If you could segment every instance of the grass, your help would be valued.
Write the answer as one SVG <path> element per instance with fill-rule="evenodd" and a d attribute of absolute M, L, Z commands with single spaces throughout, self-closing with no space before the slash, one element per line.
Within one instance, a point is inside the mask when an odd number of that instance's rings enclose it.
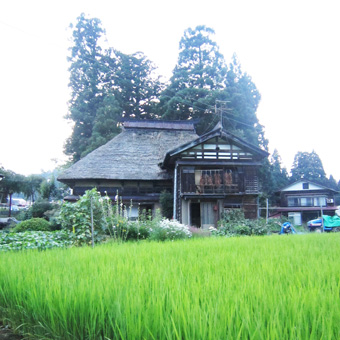
<path fill-rule="evenodd" d="M 10 320 L 14 326 L 19 326 L 23 331 L 45 339 L 231 339 L 336 339 L 340 337 L 340 246 L 340 233 L 279 236 L 231 238 L 198 238 L 192 240 L 162 243 L 150 242 L 102 245 L 95 248 L 54 249 L 41 252 L 33 250 L 29 251 L 0 253 L 0 319 Z"/>

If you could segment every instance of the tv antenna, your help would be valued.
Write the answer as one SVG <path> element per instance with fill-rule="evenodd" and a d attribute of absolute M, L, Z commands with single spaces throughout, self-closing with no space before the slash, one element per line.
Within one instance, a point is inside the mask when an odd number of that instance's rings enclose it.
<path fill-rule="evenodd" d="M 220 123 L 223 129 L 223 113 L 232 110 L 227 108 L 227 103 L 230 103 L 230 101 L 215 100 L 215 114 L 219 116 L 220 122 Z"/>

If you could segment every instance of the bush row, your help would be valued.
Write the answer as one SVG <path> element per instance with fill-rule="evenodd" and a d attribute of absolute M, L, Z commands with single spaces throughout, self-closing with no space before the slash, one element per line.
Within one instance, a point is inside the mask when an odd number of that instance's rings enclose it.
<path fill-rule="evenodd" d="M 152 218 L 145 213 L 140 215 L 137 221 L 133 221 L 128 218 L 129 207 L 124 206 L 118 199 L 114 203 L 107 197 L 101 197 L 96 189 L 89 190 L 75 203 L 64 202 L 58 209 L 58 214 L 54 213 L 57 209 L 52 209 L 53 221 L 49 222 L 45 218 L 49 215 L 42 210 L 51 208 L 51 206 L 40 206 L 40 216 L 46 217 L 35 217 L 20 223 L 12 230 L 17 233 L 23 233 L 22 238 L 28 237 L 26 241 L 21 240 L 8 248 L 15 249 L 32 245 L 30 232 L 36 236 L 35 232 L 44 232 L 51 237 L 58 234 L 48 234 L 58 225 L 64 232 L 66 242 L 63 246 L 71 244 L 76 245 L 89 245 L 93 242 L 98 243 L 110 240 L 121 242 L 129 240 L 143 240 L 147 239 L 159 241 L 182 239 L 193 236 L 220 236 L 265 235 L 280 231 L 280 224 L 272 220 L 266 221 L 262 219 L 252 220 L 245 219 L 243 212 L 239 209 L 232 209 L 223 215 L 217 229 L 212 227 L 207 231 L 188 227 L 176 221 L 163 218 L 158 214 Z M 3 244 L 15 237 L 13 235 L 2 239 Z M 36 207 L 33 211 L 39 211 Z M 49 246 L 55 244 L 51 242 Z M 60 246 L 57 241 L 56 246 Z"/>
<path fill-rule="evenodd" d="M 221 220 L 219 221 L 219 225 L 217 229 L 213 228 L 211 230 L 212 234 L 216 236 L 245 236 L 258 235 L 256 236 L 267 235 L 279 232 L 281 227 L 280 223 L 274 219 L 266 221 L 265 219 L 250 220 L 245 218 L 242 210 L 238 209 L 234 209 L 229 211 L 223 215 Z"/>

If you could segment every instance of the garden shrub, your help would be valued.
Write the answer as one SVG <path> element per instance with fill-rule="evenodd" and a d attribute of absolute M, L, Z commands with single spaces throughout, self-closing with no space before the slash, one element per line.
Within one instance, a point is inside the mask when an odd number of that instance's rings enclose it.
<path fill-rule="evenodd" d="M 238 235 L 251 235 L 252 230 L 251 229 L 248 225 L 242 224 L 240 225 L 236 225 L 234 228 L 234 233 Z"/>
<path fill-rule="evenodd" d="M 54 204 L 52 210 L 49 210 L 44 213 L 44 215 L 47 219 L 49 221 L 51 230 L 53 231 L 62 229 L 61 224 L 60 217 L 59 219 L 60 211 L 60 205 L 58 204 Z"/>
<path fill-rule="evenodd" d="M 137 221 L 132 221 L 134 222 L 130 222 L 128 226 L 127 240 L 143 240 L 149 238 L 150 234 L 150 227 L 145 224 L 141 223 Z"/>
<path fill-rule="evenodd" d="M 262 218 L 254 220 L 250 220 L 245 218 L 242 209 L 232 209 L 222 215 L 222 218 L 219 222 L 219 229 L 211 231 L 213 235 L 222 236 L 242 236 L 249 235 L 247 236 L 255 235 L 259 236 L 263 235 L 267 235 L 280 230 L 280 222 L 272 219 L 266 220 Z"/>
<path fill-rule="evenodd" d="M 161 192 L 160 197 L 160 201 L 161 209 L 163 217 L 168 218 L 166 219 L 171 219 L 173 215 L 173 195 L 169 192 L 165 190 Z"/>
<path fill-rule="evenodd" d="M 183 239 L 191 237 L 192 235 L 190 231 L 188 226 L 182 224 L 174 220 L 163 219 L 154 227 L 150 229 L 150 239 L 152 240 L 163 241 L 168 240 Z"/>
<path fill-rule="evenodd" d="M 95 188 L 87 191 L 76 203 L 64 202 L 60 210 L 59 220 L 63 229 L 67 230 L 73 233 L 74 237 L 74 243 L 77 245 L 91 244 L 92 240 L 92 232 L 91 209 L 92 207 L 94 229 L 93 236 L 94 242 L 100 242 L 106 238 L 106 232 L 108 227 L 108 223 L 105 219 L 104 211 L 102 203 L 102 198 Z"/>
<path fill-rule="evenodd" d="M 22 211 L 20 211 L 17 217 L 17 219 L 22 221 L 27 220 L 33 218 L 43 218 L 49 221 L 50 221 L 50 212 L 53 211 L 59 210 L 59 206 L 60 205 L 51 203 L 46 200 L 39 200 L 34 203 L 29 209 Z"/>
<path fill-rule="evenodd" d="M 49 222 L 42 218 L 33 218 L 28 220 L 20 222 L 21 223 L 17 224 L 13 231 L 17 233 L 19 232 L 32 231 L 51 231 Z"/>
<path fill-rule="evenodd" d="M 21 210 L 16 217 L 18 221 L 23 221 L 33 218 L 32 214 L 32 210 L 31 207 L 25 210 Z"/>
<path fill-rule="evenodd" d="M 45 212 L 51 210 L 53 210 L 54 207 L 53 204 L 45 200 L 41 200 L 34 203 L 30 209 L 31 209 L 31 213 L 33 218 L 43 218 L 47 219 L 46 215 L 45 217 Z"/>

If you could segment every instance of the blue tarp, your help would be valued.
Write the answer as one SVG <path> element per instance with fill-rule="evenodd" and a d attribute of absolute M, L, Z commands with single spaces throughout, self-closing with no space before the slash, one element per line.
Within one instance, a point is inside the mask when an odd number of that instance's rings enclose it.
<path fill-rule="evenodd" d="M 334 216 L 323 215 L 323 218 L 324 226 L 329 228 L 336 227 L 340 227 L 340 217 L 336 215 Z"/>

